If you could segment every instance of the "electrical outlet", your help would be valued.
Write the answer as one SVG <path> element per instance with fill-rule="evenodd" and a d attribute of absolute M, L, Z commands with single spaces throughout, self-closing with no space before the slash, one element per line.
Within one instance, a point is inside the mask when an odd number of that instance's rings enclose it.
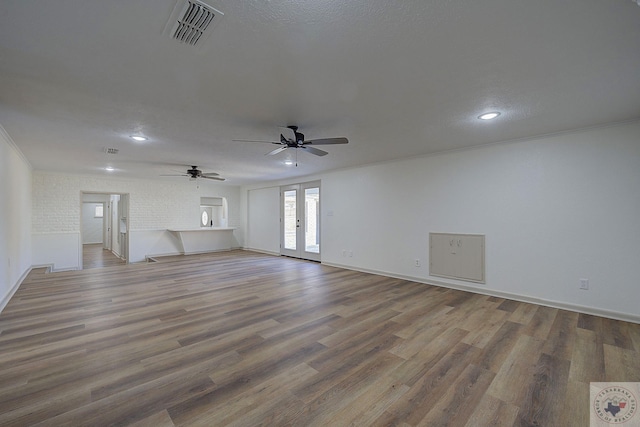
<path fill-rule="evenodd" d="M 579 289 L 584 290 L 589 290 L 589 280 L 587 279 L 580 279 L 580 284 Z"/>
<path fill-rule="evenodd" d="M 342 256 L 345 257 L 346 257 L 347 253 L 347 252 L 344 248 L 342 251 Z"/>
<path fill-rule="evenodd" d="M 415 259 L 415 264 L 414 262 L 415 267 L 420 267 L 421 265 L 420 261 L 419 259 Z"/>
<path fill-rule="evenodd" d="M 349 253 L 349 257 L 353 257 L 353 250 L 350 250 Z"/>

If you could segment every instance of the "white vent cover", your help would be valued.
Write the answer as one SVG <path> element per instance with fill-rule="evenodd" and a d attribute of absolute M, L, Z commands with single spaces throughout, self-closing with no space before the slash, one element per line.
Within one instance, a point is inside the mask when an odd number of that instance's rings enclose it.
<path fill-rule="evenodd" d="M 218 22 L 224 14 L 212 7 L 198 0 L 178 0 L 168 21 L 163 32 L 175 40 L 193 46 L 201 46 L 208 38 L 212 31 L 214 24 Z"/>
<path fill-rule="evenodd" d="M 485 283 L 485 236 L 472 234 L 429 233 L 430 241 L 430 245 L 429 258 L 430 262 L 429 272 L 430 276 L 436 276 L 480 283 Z"/>

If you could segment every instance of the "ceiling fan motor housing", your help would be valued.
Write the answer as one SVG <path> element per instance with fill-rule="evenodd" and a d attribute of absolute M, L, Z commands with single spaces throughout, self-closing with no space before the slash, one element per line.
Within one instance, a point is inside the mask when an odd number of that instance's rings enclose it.
<path fill-rule="evenodd" d="M 296 140 L 295 143 L 298 145 L 302 145 L 304 142 L 304 134 L 301 134 L 303 133 L 297 131 L 298 127 L 299 126 L 292 125 L 290 126 L 286 126 L 294 132 Z M 281 139 L 283 142 L 287 142 L 285 138 L 281 135 Z"/>

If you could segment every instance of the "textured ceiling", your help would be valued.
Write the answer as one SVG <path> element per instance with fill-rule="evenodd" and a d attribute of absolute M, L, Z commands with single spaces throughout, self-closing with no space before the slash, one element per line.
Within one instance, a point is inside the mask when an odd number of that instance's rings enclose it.
<path fill-rule="evenodd" d="M 176 0 L 132 0 L 125 2 L 97 0 L 1 0 L 0 5 L 0 123 L 37 170 L 108 175 L 104 168 L 113 165 L 115 176 L 153 177 L 183 169 L 180 165 L 198 165 L 205 171 L 216 171 L 234 184 L 301 176 L 328 170 L 640 118 L 640 7 L 630 0 L 587 0 L 385 1 L 379 0 L 207 1 L 225 14 L 201 49 L 179 44 L 162 33 Z M 298 167 L 284 166 L 284 160 L 295 155 L 294 149 L 272 157 L 263 155 L 275 147 L 266 144 L 235 142 L 231 139 L 279 139 L 277 126 L 297 124 L 308 139 L 347 136 L 351 144 L 322 147 L 330 154 L 322 158 L 299 152 Z M 503 115 L 488 123 L 476 119 L 486 110 L 500 110 Z M 136 144 L 129 135 L 145 134 L 150 140 Z M 103 147 L 119 148 L 117 156 L 104 154 Z"/>

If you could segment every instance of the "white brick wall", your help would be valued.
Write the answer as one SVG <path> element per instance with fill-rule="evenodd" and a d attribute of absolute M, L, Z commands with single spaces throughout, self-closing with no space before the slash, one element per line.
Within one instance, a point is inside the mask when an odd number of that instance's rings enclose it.
<path fill-rule="evenodd" d="M 228 204 L 230 227 L 241 227 L 240 196 L 240 187 L 227 185 L 201 180 L 195 182 L 187 180 L 149 180 L 121 179 L 109 177 L 54 174 L 39 172 L 35 172 L 33 176 L 32 233 L 59 233 L 80 231 L 81 193 L 88 192 L 118 194 L 125 193 L 130 194 L 130 212 L 129 224 L 131 231 L 154 230 L 173 228 L 199 228 L 200 197 L 226 197 Z M 241 237 L 241 229 L 234 233 Z"/>

